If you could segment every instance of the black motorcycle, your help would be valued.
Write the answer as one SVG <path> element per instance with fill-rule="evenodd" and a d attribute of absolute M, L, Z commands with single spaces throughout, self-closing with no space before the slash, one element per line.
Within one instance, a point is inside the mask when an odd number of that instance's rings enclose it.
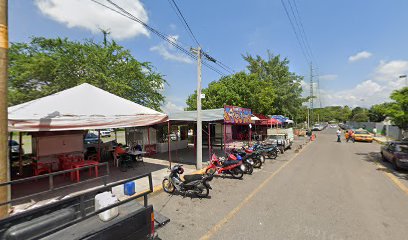
<path fill-rule="evenodd" d="M 267 157 L 271 159 L 276 159 L 277 156 L 280 151 L 280 150 L 276 145 L 264 144 L 257 143 L 252 147 L 253 149 L 254 150 L 258 152 L 265 157 Z"/>
<path fill-rule="evenodd" d="M 253 161 L 253 168 L 259 168 L 262 166 L 262 162 L 263 163 L 259 153 L 252 150 L 246 149 L 244 147 L 240 150 L 234 149 L 234 154 L 237 154 L 241 156 L 243 161 L 244 161 L 249 158 L 250 159 Z"/>
<path fill-rule="evenodd" d="M 168 193 L 174 193 L 176 189 L 180 192 L 185 194 L 190 193 L 194 193 L 197 197 L 204 198 L 209 195 L 209 190 L 212 189 L 208 182 L 211 181 L 213 177 L 212 175 L 203 174 L 184 175 L 184 181 L 180 179 L 180 175 L 183 174 L 184 170 L 181 165 L 177 164 L 171 168 L 169 176 L 165 177 L 162 182 L 163 190 Z"/>

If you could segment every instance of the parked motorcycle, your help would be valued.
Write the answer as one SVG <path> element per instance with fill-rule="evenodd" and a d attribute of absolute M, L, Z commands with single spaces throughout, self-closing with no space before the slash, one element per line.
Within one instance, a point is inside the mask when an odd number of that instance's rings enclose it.
<path fill-rule="evenodd" d="M 231 174 L 233 178 L 240 179 L 242 178 L 244 173 L 246 170 L 245 166 L 242 162 L 237 160 L 236 157 L 231 154 L 230 155 L 228 159 L 229 160 L 220 159 L 214 154 L 213 153 L 209 165 L 206 169 L 206 173 L 212 175 L 216 173 L 221 174 Z"/>
<path fill-rule="evenodd" d="M 184 172 L 182 165 L 176 164 L 171 168 L 169 176 L 165 177 L 162 182 L 163 190 L 168 193 L 173 193 L 177 189 L 179 192 L 187 194 L 188 193 L 192 193 L 201 198 L 206 198 L 209 194 L 209 190 L 212 189 L 209 183 L 214 176 L 205 174 L 206 175 L 198 174 L 188 175 L 184 175 L 184 181 L 180 179 L 180 175 Z"/>
<path fill-rule="evenodd" d="M 232 154 L 229 154 L 228 159 L 229 157 L 229 160 L 235 160 L 242 161 L 244 166 L 245 166 L 245 171 L 243 172 L 247 174 L 251 174 L 253 173 L 253 169 L 254 161 L 250 158 L 246 158 L 244 159 L 241 155 L 237 154 L 236 155 Z M 236 158 L 232 159 L 230 158 L 234 157 Z"/>
<path fill-rule="evenodd" d="M 265 159 L 265 157 L 267 157 L 271 159 L 276 159 L 277 156 L 280 152 L 279 148 L 275 145 L 269 145 L 257 143 L 252 146 L 253 151 L 254 150 L 257 151 L 263 155 Z"/>
<path fill-rule="evenodd" d="M 236 154 L 240 155 L 243 159 L 245 159 L 249 158 L 253 160 L 253 167 L 255 168 L 259 168 L 262 166 L 262 162 L 261 157 L 260 159 L 261 154 L 253 151 L 253 150 L 242 148 L 241 150 L 233 149 L 233 153 Z"/>

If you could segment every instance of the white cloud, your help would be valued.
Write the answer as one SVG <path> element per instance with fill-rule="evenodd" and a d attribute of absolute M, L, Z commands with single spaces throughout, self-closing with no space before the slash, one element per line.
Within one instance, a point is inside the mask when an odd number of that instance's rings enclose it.
<path fill-rule="evenodd" d="M 80 0 L 35 0 L 35 4 L 43 14 L 58 22 L 65 24 L 67 27 L 72 28 L 76 27 L 89 30 L 94 34 L 102 33 L 100 29 L 108 30 L 111 34 L 112 38 L 119 39 L 124 39 L 142 35 L 149 36 L 149 32 L 142 25 L 131 20 L 119 14 L 90 1 Z M 148 15 L 142 3 L 138 0 L 116 0 L 115 3 L 122 7 L 144 22 L 148 22 Z M 105 1 L 101 1 L 101 2 L 114 8 L 114 6 Z"/>
<path fill-rule="evenodd" d="M 372 55 L 373 54 L 367 51 L 361 51 L 363 52 L 358 52 L 357 54 L 350 56 L 348 60 L 350 61 L 348 62 L 353 62 L 358 61 L 363 59 L 367 59 L 371 57 Z"/>
<path fill-rule="evenodd" d="M 395 79 L 399 77 L 400 75 L 405 74 L 408 72 L 408 61 L 398 60 L 395 60 L 387 62 L 385 61 L 381 61 L 378 67 L 376 68 L 375 75 L 376 80 L 381 81 L 387 81 L 391 79 Z"/>
<path fill-rule="evenodd" d="M 337 91 L 327 91 L 321 90 L 321 93 L 323 101 L 326 106 L 333 105 L 347 105 L 352 107 L 359 106 L 369 107 L 374 104 L 390 101 L 389 97 L 392 91 L 399 89 L 405 86 L 405 78 L 399 78 L 399 75 L 408 74 L 408 61 L 398 60 L 386 62 L 381 61 L 372 74 L 372 78 L 362 82 L 349 89 Z"/>
<path fill-rule="evenodd" d="M 168 113 L 179 112 L 184 110 L 184 107 L 176 104 L 170 101 L 167 101 L 161 108 L 164 113 Z"/>
<path fill-rule="evenodd" d="M 325 74 L 327 75 L 322 75 L 318 78 L 321 80 L 325 81 L 329 81 L 336 80 L 338 77 L 338 75 L 334 74 Z"/>
<path fill-rule="evenodd" d="M 164 58 L 164 59 L 169 60 L 185 63 L 189 63 L 189 64 L 193 63 L 192 59 L 180 52 L 176 52 L 178 51 L 174 46 L 169 43 L 165 41 L 164 41 L 159 44 L 150 48 L 151 51 L 156 52 Z M 174 43 L 177 43 L 179 36 L 177 35 L 173 35 L 175 36 L 170 36 L 169 40 Z"/>

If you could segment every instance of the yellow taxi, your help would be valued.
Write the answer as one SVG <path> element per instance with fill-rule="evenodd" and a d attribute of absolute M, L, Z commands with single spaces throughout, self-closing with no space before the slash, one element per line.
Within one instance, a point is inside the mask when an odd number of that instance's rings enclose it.
<path fill-rule="evenodd" d="M 373 140 L 373 136 L 366 130 L 362 129 L 358 129 L 354 131 L 353 137 L 354 141 L 363 141 L 370 142 L 370 144 Z"/>

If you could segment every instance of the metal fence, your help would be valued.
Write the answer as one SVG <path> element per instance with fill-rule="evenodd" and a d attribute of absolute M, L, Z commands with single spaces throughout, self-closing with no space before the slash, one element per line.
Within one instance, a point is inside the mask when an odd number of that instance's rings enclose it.
<path fill-rule="evenodd" d="M 23 183 L 36 181 L 40 179 L 48 178 L 48 189 L 44 191 L 39 192 L 18 198 L 12 199 L 8 201 L 0 203 L 0 206 L 13 203 L 27 199 L 33 198 L 33 197 L 42 195 L 59 190 L 88 182 L 97 180 L 102 179 L 105 186 L 107 185 L 107 179 L 109 175 L 109 166 L 108 162 L 104 162 L 96 165 L 84 166 L 84 167 L 60 171 L 42 175 L 25 178 L 6 182 L 0 183 L 0 187 L 10 186 L 19 184 Z M 54 186 L 54 177 L 59 176 L 69 173 L 75 173 L 73 172 L 96 167 L 94 166 L 101 167 L 106 167 L 106 174 L 104 175 L 89 179 L 76 183 L 71 184 L 56 188 Z"/>

